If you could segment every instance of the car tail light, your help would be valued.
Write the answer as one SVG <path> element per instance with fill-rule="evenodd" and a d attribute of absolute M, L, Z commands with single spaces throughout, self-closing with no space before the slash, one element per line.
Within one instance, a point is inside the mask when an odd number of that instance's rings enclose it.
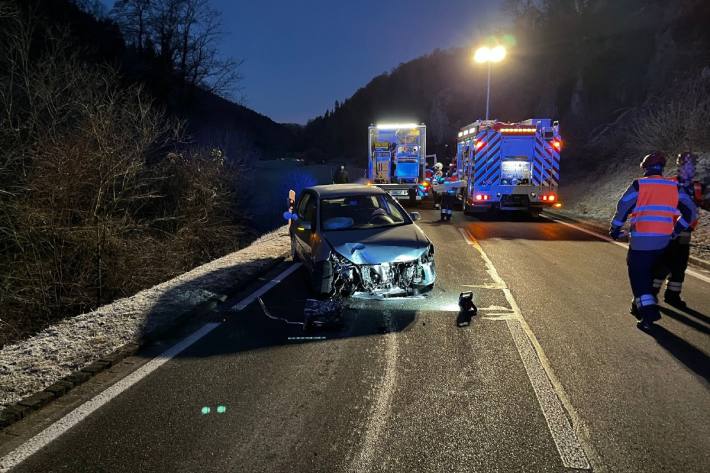
<path fill-rule="evenodd" d="M 556 195 L 554 194 L 546 194 L 542 196 L 542 200 L 548 202 L 555 202 L 556 200 Z"/>
<path fill-rule="evenodd" d="M 475 199 L 478 201 L 485 201 L 489 200 L 490 196 L 486 194 L 476 194 Z"/>

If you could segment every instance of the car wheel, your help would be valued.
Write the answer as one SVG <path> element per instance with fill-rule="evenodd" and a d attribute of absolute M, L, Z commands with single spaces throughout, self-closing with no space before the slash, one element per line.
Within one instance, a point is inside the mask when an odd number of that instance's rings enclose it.
<path fill-rule="evenodd" d="M 291 239 L 291 250 L 290 250 L 292 262 L 293 261 L 295 262 L 300 260 L 298 253 L 296 249 L 296 244 L 295 239 L 293 236 Z"/>
<path fill-rule="evenodd" d="M 322 261 L 314 264 L 311 274 L 311 288 L 314 294 L 318 297 L 326 297 L 330 295 L 332 291 L 333 275 L 333 267 L 329 261 Z"/>

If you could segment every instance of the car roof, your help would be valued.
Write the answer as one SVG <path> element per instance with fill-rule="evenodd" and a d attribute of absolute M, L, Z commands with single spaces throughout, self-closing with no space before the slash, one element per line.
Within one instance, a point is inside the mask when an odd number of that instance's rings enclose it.
<path fill-rule="evenodd" d="M 365 195 L 382 194 L 386 193 L 379 187 L 359 184 L 333 184 L 331 185 L 321 185 L 309 187 L 304 191 L 311 191 L 316 193 L 321 198 L 335 198 L 348 196 Z"/>

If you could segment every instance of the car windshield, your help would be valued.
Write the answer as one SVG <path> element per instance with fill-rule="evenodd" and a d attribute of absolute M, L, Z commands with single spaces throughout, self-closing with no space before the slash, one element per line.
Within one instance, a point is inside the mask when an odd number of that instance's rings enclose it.
<path fill-rule="evenodd" d="M 412 222 L 401 209 L 394 199 L 387 194 L 370 194 L 321 199 L 321 226 L 324 231 L 351 230 L 395 226 Z"/>

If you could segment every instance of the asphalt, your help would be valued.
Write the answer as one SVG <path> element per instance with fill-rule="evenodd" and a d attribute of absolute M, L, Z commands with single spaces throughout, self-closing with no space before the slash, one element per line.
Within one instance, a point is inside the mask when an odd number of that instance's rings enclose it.
<path fill-rule="evenodd" d="M 651 336 L 638 330 L 627 309 L 630 298 L 623 249 L 552 220 L 474 220 L 457 213 L 452 224 L 437 223 L 435 211 L 424 211 L 420 225 L 436 245 L 437 285 L 428 297 L 413 300 L 351 301 L 342 328 L 304 333 L 301 326 L 266 318 L 257 303 L 235 313 L 232 300 L 210 319 L 221 325 L 13 469 L 18 472 L 153 472 L 407 471 L 546 472 L 571 471 L 569 457 L 594 471 L 693 472 L 710 471 L 710 337 L 710 284 L 689 276 L 683 293 L 695 311 L 669 311 Z M 298 270 L 263 296 L 271 315 L 302 322 L 307 291 L 302 272 Z M 459 327 L 458 294 L 470 289 L 480 310 L 467 326 Z M 9 432 L 17 445 L 32 428 L 20 425 Z M 136 367 L 163 349 L 156 346 L 138 358 Z M 45 415 L 45 424 L 62 414 L 56 410 Z M 111 385 L 109 373 L 95 391 Z"/>

